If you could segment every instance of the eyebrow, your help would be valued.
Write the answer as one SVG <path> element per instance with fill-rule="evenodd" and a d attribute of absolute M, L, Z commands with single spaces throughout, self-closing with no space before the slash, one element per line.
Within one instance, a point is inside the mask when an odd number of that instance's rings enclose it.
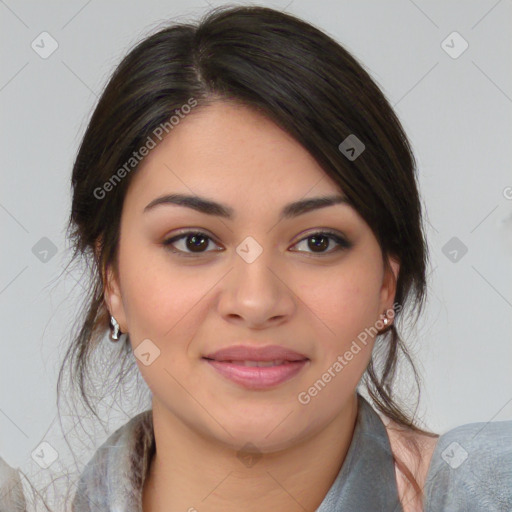
<path fill-rule="evenodd" d="M 152 200 L 142 211 L 145 213 L 160 205 L 175 205 L 187 207 L 208 215 L 224 217 L 229 220 L 233 220 L 235 216 L 233 208 L 199 196 L 195 196 L 179 194 L 168 194 Z M 314 210 L 338 204 L 345 204 L 350 205 L 348 198 L 343 195 L 332 195 L 305 199 L 290 203 L 284 206 L 280 214 L 280 220 L 293 218 Z"/>

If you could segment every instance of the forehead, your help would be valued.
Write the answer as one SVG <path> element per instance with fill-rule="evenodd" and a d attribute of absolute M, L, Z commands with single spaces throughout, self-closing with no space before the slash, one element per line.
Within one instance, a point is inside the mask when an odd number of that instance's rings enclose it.
<path fill-rule="evenodd" d="M 323 170 L 307 150 L 286 132 L 262 114 L 254 110 L 238 104 L 225 102 L 217 102 L 205 107 L 197 107 L 174 127 L 158 146 L 145 157 L 132 181 L 126 200 L 146 204 L 156 196 L 168 192 L 180 192 L 222 199 L 228 203 L 248 206 L 257 202 L 268 205 L 283 204 L 305 197 L 343 193 L 339 187 Z"/>

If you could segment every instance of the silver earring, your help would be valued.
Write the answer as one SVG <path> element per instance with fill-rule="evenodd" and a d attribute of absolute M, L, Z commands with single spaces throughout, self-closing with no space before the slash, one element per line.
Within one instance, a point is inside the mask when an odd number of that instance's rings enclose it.
<path fill-rule="evenodd" d="M 120 330 L 119 325 L 114 316 L 111 316 L 111 323 L 110 340 L 113 342 L 117 342 L 119 339 Z"/>
<path fill-rule="evenodd" d="M 387 316 L 386 316 L 383 321 L 384 325 L 388 325 L 389 320 L 388 320 Z"/>

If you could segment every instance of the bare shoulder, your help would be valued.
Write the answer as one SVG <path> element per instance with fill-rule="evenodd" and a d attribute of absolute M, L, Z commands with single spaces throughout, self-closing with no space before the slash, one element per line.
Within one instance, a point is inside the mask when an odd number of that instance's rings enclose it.
<path fill-rule="evenodd" d="M 439 437 L 439 435 L 433 436 L 416 432 L 400 425 L 388 418 L 382 418 L 385 424 L 392 451 L 395 457 L 399 458 L 403 465 L 399 464 L 395 464 L 396 477 L 399 497 L 403 507 L 404 512 L 422 512 L 422 506 L 421 495 L 416 487 L 409 481 L 412 476 L 417 482 L 419 489 L 423 490 L 428 472 L 429 465 Z"/>

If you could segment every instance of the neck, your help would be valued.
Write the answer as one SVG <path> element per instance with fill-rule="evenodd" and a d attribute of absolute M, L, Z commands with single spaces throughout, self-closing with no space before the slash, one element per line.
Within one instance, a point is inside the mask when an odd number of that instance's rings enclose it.
<path fill-rule="evenodd" d="M 153 422 L 156 449 L 143 489 L 143 512 L 160 512 L 172 510 L 194 512 L 217 512 L 276 510 L 283 512 L 301 510 L 317 510 L 339 472 L 351 442 L 357 416 L 357 398 L 355 394 L 346 404 L 339 415 L 321 431 L 288 449 L 271 453 L 242 454 L 191 429 L 166 409 L 153 405 Z"/>

